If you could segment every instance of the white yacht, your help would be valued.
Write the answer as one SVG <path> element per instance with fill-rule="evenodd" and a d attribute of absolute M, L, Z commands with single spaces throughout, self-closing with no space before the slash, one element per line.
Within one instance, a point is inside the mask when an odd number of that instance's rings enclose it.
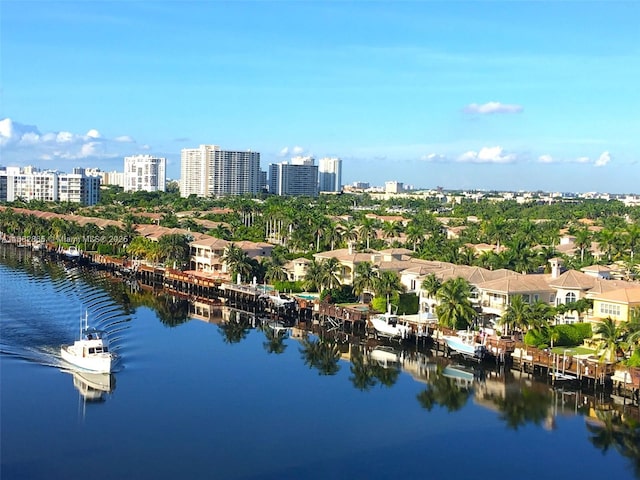
<path fill-rule="evenodd" d="M 81 327 L 80 339 L 75 341 L 72 345 L 61 346 L 61 355 L 62 359 L 71 364 L 84 370 L 97 373 L 111 373 L 118 355 L 109 350 L 109 345 L 104 332 L 88 326 L 87 323 L 87 317 L 85 316 L 84 326 Z"/>
<path fill-rule="evenodd" d="M 372 316 L 369 321 L 375 330 L 376 335 L 394 339 L 405 339 L 409 337 L 411 333 L 411 328 L 396 315 L 389 312 L 386 313 Z"/>
<path fill-rule="evenodd" d="M 466 357 L 480 359 L 484 358 L 486 352 L 486 348 L 484 344 L 476 340 L 476 332 L 462 330 L 464 331 L 458 331 L 456 335 L 446 335 L 442 337 L 448 348 L 454 352 Z"/>

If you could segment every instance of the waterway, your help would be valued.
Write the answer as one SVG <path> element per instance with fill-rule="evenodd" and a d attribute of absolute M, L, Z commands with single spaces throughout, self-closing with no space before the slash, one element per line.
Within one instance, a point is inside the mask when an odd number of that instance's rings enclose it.
<path fill-rule="evenodd" d="M 96 273 L 52 263 L 11 246 L 0 246 L 0 477 L 4 479 L 141 479 L 454 478 L 617 478 L 640 478 L 639 406 L 618 404 L 605 391 L 584 392 L 553 388 L 545 380 L 488 366 L 465 364 L 397 345 L 354 344 L 344 336 L 299 328 L 275 329 L 248 314 L 218 307 L 205 308 L 171 297 L 154 295 Z M 120 359 L 116 373 L 101 382 L 75 374 L 59 357 L 59 345 L 72 342 L 77 335 L 79 320 L 86 310 L 92 322 L 108 332 Z"/>

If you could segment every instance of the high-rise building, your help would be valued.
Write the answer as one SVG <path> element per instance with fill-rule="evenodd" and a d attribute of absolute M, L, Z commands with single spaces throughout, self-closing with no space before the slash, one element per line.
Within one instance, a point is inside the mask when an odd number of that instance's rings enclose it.
<path fill-rule="evenodd" d="M 165 191 L 166 179 L 166 159 L 149 155 L 135 155 L 133 156 L 128 156 L 124 158 L 124 191 L 129 192 L 134 191 L 146 191 L 150 192 L 161 191 Z"/>
<path fill-rule="evenodd" d="M 311 158 L 296 157 L 298 158 L 292 159 L 292 163 L 284 162 L 269 165 L 269 192 L 276 195 L 295 195 L 316 197 L 318 194 L 318 167 L 312 163 L 315 161 Z"/>
<path fill-rule="evenodd" d="M 318 172 L 319 180 L 319 192 L 340 192 L 342 189 L 341 177 L 342 165 L 342 159 L 335 157 L 327 157 L 319 159 L 319 168 Z"/>
<path fill-rule="evenodd" d="M 55 171 L 41 171 L 32 167 L 26 167 L 22 170 L 18 167 L 9 167 L 0 171 L 0 201 L 13 201 L 20 199 L 27 201 L 34 200 L 71 202 L 86 205 L 95 205 L 100 199 L 100 177 L 94 176 L 87 176 L 82 168 L 74 169 L 73 173 L 68 174 Z"/>
<path fill-rule="evenodd" d="M 214 196 L 256 194 L 261 191 L 260 153 L 248 151 L 226 151 L 215 145 L 202 145 L 198 148 L 192 149 L 183 149 L 181 153 L 181 179 L 180 184 L 181 196 L 186 197 L 193 194 L 201 197 Z"/>

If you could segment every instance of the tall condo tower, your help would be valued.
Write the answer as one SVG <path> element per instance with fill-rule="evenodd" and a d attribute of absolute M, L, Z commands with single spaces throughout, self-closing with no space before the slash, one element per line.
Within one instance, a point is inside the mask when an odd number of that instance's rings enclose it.
<path fill-rule="evenodd" d="M 180 184 L 181 196 L 186 197 L 193 194 L 201 197 L 212 196 L 255 194 L 259 193 L 261 189 L 260 154 L 256 152 L 246 151 L 226 151 L 215 145 L 200 145 L 200 147 L 192 149 L 183 149 L 181 153 L 181 179 Z"/>
<path fill-rule="evenodd" d="M 319 192 L 340 192 L 342 189 L 341 177 L 342 163 L 342 159 L 335 157 L 327 157 L 319 159 Z"/>
<path fill-rule="evenodd" d="M 285 162 L 269 165 L 269 192 L 276 195 L 299 195 L 316 197 L 318 194 L 318 166 L 314 165 L 315 161 L 312 157 L 296 157 L 291 160 L 291 163 Z"/>
<path fill-rule="evenodd" d="M 133 191 L 146 191 L 150 192 L 159 191 L 165 191 L 166 179 L 166 159 L 149 155 L 136 155 L 134 156 L 128 156 L 124 158 L 124 191 L 130 192 Z"/>

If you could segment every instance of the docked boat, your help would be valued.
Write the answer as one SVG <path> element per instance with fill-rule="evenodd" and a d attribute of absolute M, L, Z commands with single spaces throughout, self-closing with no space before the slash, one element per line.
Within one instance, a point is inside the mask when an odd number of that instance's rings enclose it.
<path fill-rule="evenodd" d="M 68 258 L 73 259 L 80 257 L 80 251 L 77 247 L 72 245 L 73 246 L 69 246 L 66 250 L 65 248 L 62 253 Z"/>
<path fill-rule="evenodd" d="M 296 304 L 295 299 L 289 297 L 283 294 L 276 293 L 274 294 L 264 294 L 260 296 L 260 298 L 269 302 L 273 307 L 280 308 L 290 307 Z"/>
<path fill-rule="evenodd" d="M 87 316 L 85 316 L 84 324 L 81 328 L 80 339 L 75 341 L 72 345 L 61 346 L 61 355 L 62 359 L 71 364 L 84 370 L 97 373 L 111 373 L 117 358 L 116 354 L 110 351 L 108 342 L 105 333 L 102 331 L 88 326 L 87 321 Z"/>
<path fill-rule="evenodd" d="M 456 335 L 446 335 L 442 337 L 448 348 L 452 351 L 465 357 L 480 359 L 484 358 L 486 352 L 486 348 L 484 344 L 476 340 L 476 332 L 468 331 L 458 331 Z"/>
<path fill-rule="evenodd" d="M 411 328 L 396 315 L 389 312 L 388 313 L 376 315 L 370 318 L 369 321 L 375 330 L 376 335 L 393 339 L 403 339 L 408 338 L 411 333 Z"/>

